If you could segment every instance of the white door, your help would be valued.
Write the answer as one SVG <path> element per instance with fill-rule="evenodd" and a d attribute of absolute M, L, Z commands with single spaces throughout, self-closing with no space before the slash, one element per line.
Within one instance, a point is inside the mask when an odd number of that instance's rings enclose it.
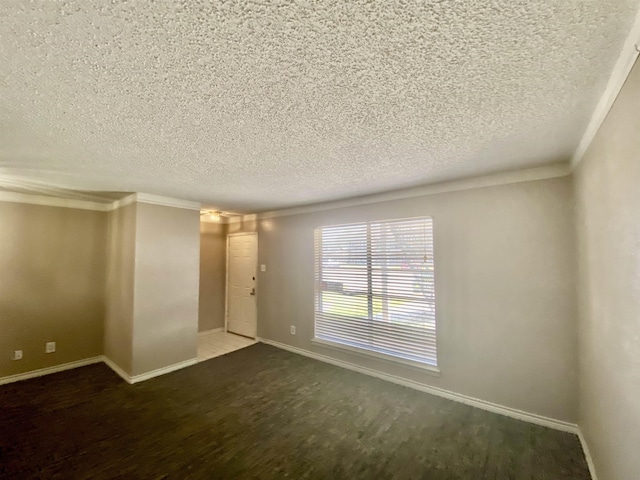
<path fill-rule="evenodd" d="M 257 306 L 256 301 L 257 249 L 257 234 L 252 232 L 247 234 L 232 234 L 228 236 L 227 291 L 227 331 L 253 338 L 257 337 Z"/>

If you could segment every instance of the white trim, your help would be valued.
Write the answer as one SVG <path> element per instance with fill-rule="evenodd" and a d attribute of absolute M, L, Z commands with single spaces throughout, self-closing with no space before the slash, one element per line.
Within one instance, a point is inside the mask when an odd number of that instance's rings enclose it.
<path fill-rule="evenodd" d="M 136 194 L 131 194 L 126 196 L 111 203 L 109 207 L 109 211 L 112 211 L 118 209 L 136 202 Z"/>
<path fill-rule="evenodd" d="M 159 376 L 194 365 L 198 363 L 197 357 L 192 359 L 188 360 L 164 367 L 131 377 L 130 383 L 134 384 Z"/>
<path fill-rule="evenodd" d="M 579 427 L 577 433 L 584 453 L 589 470 L 592 480 L 598 480 L 595 467 L 586 439 L 583 434 L 581 429 Z"/>
<path fill-rule="evenodd" d="M 196 202 L 178 199 L 144 193 L 136 193 L 136 202 L 171 207 L 200 211 L 201 206 L 200 202 Z"/>
<path fill-rule="evenodd" d="M 384 373 L 332 358 L 321 354 L 262 338 L 256 338 L 260 342 L 298 354 L 354 371 L 427 393 L 468 405 L 474 407 L 520 420 L 558 430 L 578 434 L 578 428 L 576 424 L 554 419 L 540 415 L 526 412 L 520 410 L 438 388 L 409 380 L 393 375 Z"/>
<path fill-rule="evenodd" d="M 184 368 L 197 364 L 198 362 L 197 358 L 192 359 L 164 367 L 141 374 L 132 376 L 127 373 L 113 361 L 104 355 L 102 359 L 104 363 L 129 384 L 134 384 L 159 376 Z"/>
<path fill-rule="evenodd" d="M 133 203 L 142 203 L 170 207 L 192 210 L 196 210 L 200 211 L 201 205 L 200 203 L 191 201 L 184 200 L 161 196 L 138 192 L 127 196 L 110 204 L 110 210 L 114 210 Z"/>
<path fill-rule="evenodd" d="M 50 367 L 48 367 L 23 373 L 2 377 L 0 379 L 0 385 L 2 385 L 29 379 L 60 372 L 85 366 L 102 362 L 104 357 L 98 356 Z"/>
<path fill-rule="evenodd" d="M 306 206 L 290 208 L 262 213 L 255 215 L 247 215 L 242 218 L 248 220 L 263 219 L 308 213 L 333 209 L 357 206 L 417 197 L 486 187 L 504 185 L 562 177 L 570 175 L 571 169 L 569 163 L 563 163 L 540 167 L 506 172 L 489 175 L 422 186 L 341 200 L 318 203 Z"/>
<path fill-rule="evenodd" d="M 346 351 L 360 356 L 372 358 L 390 363 L 401 364 L 409 367 L 418 369 L 430 375 L 436 376 L 440 376 L 440 370 L 434 366 L 389 355 L 383 354 L 373 351 L 338 343 L 316 338 L 312 338 L 311 343 L 321 347 L 333 349 L 340 351 Z"/>
<path fill-rule="evenodd" d="M 439 183 L 399 190 L 394 190 L 371 195 L 341 200 L 317 203 L 306 206 L 290 208 L 257 214 L 229 216 L 225 223 L 234 223 L 334 209 L 396 200 L 449 192 L 547 179 L 571 175 L 571 167 L 567 164 L 554 164 L 547 166 L 517 170 L 465 179 Z M 100 211 L 112 211 L 133 203 L 145 203 L 200 211 L 201 203 L 144 193 L 133 193 L 115 201 L 102 203 L 64 197 L 76 194 L 72 191 L 60 190 L 60 196 L 55 197 L 0 191 L 0 201 L 5 201 Z"/>
<path fill-rule="evenodd" d="M 592 115 L 588 125 L 574 154 L 571 160 L 571 165 L 574 169 L 583 158 L 590 145 L 613 105 L 623 86 L 639 55 L 638 45 L 640 44 L 640 10 L 638 10 L 634 23 L 624 44 L 621 52 L 615 64 L 604 91 Z"/>
<path fill-rule="evenodd" d="M 0 202 L 11 202 L 15 203 L 36 205 L 87 210 L 107 212 L 111 209 L 111 203 L 101 203 L 83 200 L 37 195 L 15 192 L 0 191 Z"/>
<path fill-rule="evenodd" d="M 198 332 L 198 336 L 202 336 L 205 335 L 224 331 L 224 327 L 220 327 L 216 328 Z"/>
<path fill-rule="evenodd" d="M 577 434 L 582 445 L 592 478 L 597 480 L 596 472 L 588 446 L 581 430 L 574 424 L 526 412 L 479 399 L 422 384 L 393 375 L 380 372 L 309 351 L 263 338 L 255 337 L 259 342 L 327 363 L 431 394 L 499 414 L 562 431 Z M 130 385 L 197 364 L 197 358 L 192 359 L 131 377 L 107 357 L 103 355 L 64 364 L 0 378 L 0 385 L 16 382 L 103 362 Z"/>
<path fill-rule="evenodd" d="M 112 211 L 133 203 L 142 203 L 193 210 L 200 210 L 200 203 L 151 195 L 142 193 L 135 193 L 114 201 L 104 202 L 104 203 L 60 196 L 52 196 L 36 195 L 29 193 L 12 192 L 0 190 L 0 202 L 8 202 L 46 206 L 58 207 L 106 212 Z"/>
<path fill-rule="evenodd" d="M 103 355 L 102 360 L 106 365 L 125 381 L 130 384 L 132 383 L 130 375 L 125 372 L 125 371 L 109 358 Z"/>
<path fill-rule="evenodd" d="M 197 359 L 193 359 L 182 362 L 134 376 L 128 374 L 114 362 L 106 356 L 103 355 L 64 364 L 0 378 L 0 385 L 42 376 L 93 364 L 103 362 L 124 380 L 130 384 L 137 383 L 158 376 L 178 370 L 198 363 Z"/>
<path fill-rule="evenodd" d="M 103 194 L 111 192 L 89 191 L 80 191 L 61 187 L 34 180 L 30 180 L 26 178 L 7 175 L 1 172 L 8 170 L 0 168 L 0 188 L 4 188 L 9 192 L 21 193 L 31 195 L 68 199 L 108 205 L 114 200 L 112 198 Z"/>

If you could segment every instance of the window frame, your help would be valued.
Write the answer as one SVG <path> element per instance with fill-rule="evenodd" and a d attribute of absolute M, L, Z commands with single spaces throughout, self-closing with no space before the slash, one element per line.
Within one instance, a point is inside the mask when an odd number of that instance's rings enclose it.
<path fill-rule="evenodd" d="M 362 356 L 419 369 L 439 377 L 440 355 L 437 347 L 438 339 L 438 323 L 436 319 L 435 300 L 435 260 L 433 240 L 434 224 L 433 216 L 418 216 L 405 218 L 396 218 L 384 220 L 371 220 L 340 224 L 319 225 L 314 228 L 314 335 L 311 341 L 314 345 L 352 353 Z M 430 224 L 429 235 L 432 240 L 430 253 L 432 257 L 432 267 L 433 306 L 434 336 L 433 345 L 435 350 L 433 356 L 435 364 L 419 361 L 358 346 L 318 337 L 317 333 L 318 323 L 318 313 L 327 315 L 317 308 L 323 304 L 323 291 L 331 291 L 322 287 L 324 270 L 322 259 L 322 240 L 318 241 L 318 235 L 322 235 L 324 229 L 344 227 L 355 227 L 363 224 L 366 228 L 366 267 L 367 289 L 366 293 L 367 301 L 368 320 L 372 322 L 372 303 L 377 296 L 372 289 L 372 279 L 375 272 L 371 258 L 372 243 L 371 230 L 372 225 L 381 225 L 401 221 L 429 220 Z M 389 251 L 385 249 L 384 254 L 385 259 L 389 257 Z M 428 243 L 425 239 L 425 248 Z"/>

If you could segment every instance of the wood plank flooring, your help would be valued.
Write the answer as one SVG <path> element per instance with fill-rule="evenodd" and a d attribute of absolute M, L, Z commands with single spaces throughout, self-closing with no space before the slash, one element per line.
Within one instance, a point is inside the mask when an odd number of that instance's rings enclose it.
<path fill-rule="evenodd" d="M 0 478 L 33 478 L 88 479 L 201 479 L 398 479 L 549 480 L 590 478 L 577 437 L 484 411 L 349 371 L 261 344 L 257 344 L 136 385 L 127 385 L 105 366 L 100 364 L 0 387 Z"/>

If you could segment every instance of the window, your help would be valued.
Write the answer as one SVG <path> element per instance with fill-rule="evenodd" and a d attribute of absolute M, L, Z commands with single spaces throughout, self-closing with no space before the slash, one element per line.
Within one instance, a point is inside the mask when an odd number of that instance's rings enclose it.
<path fill-rule="evenodd" d="M 390 356 L 398 360 L 424 366 L 437 367 L 433 242 L 432 219 L 428 217 L 318 227 L 315 231 L 315 341 L 367 351 L 376 355 Z"/>

